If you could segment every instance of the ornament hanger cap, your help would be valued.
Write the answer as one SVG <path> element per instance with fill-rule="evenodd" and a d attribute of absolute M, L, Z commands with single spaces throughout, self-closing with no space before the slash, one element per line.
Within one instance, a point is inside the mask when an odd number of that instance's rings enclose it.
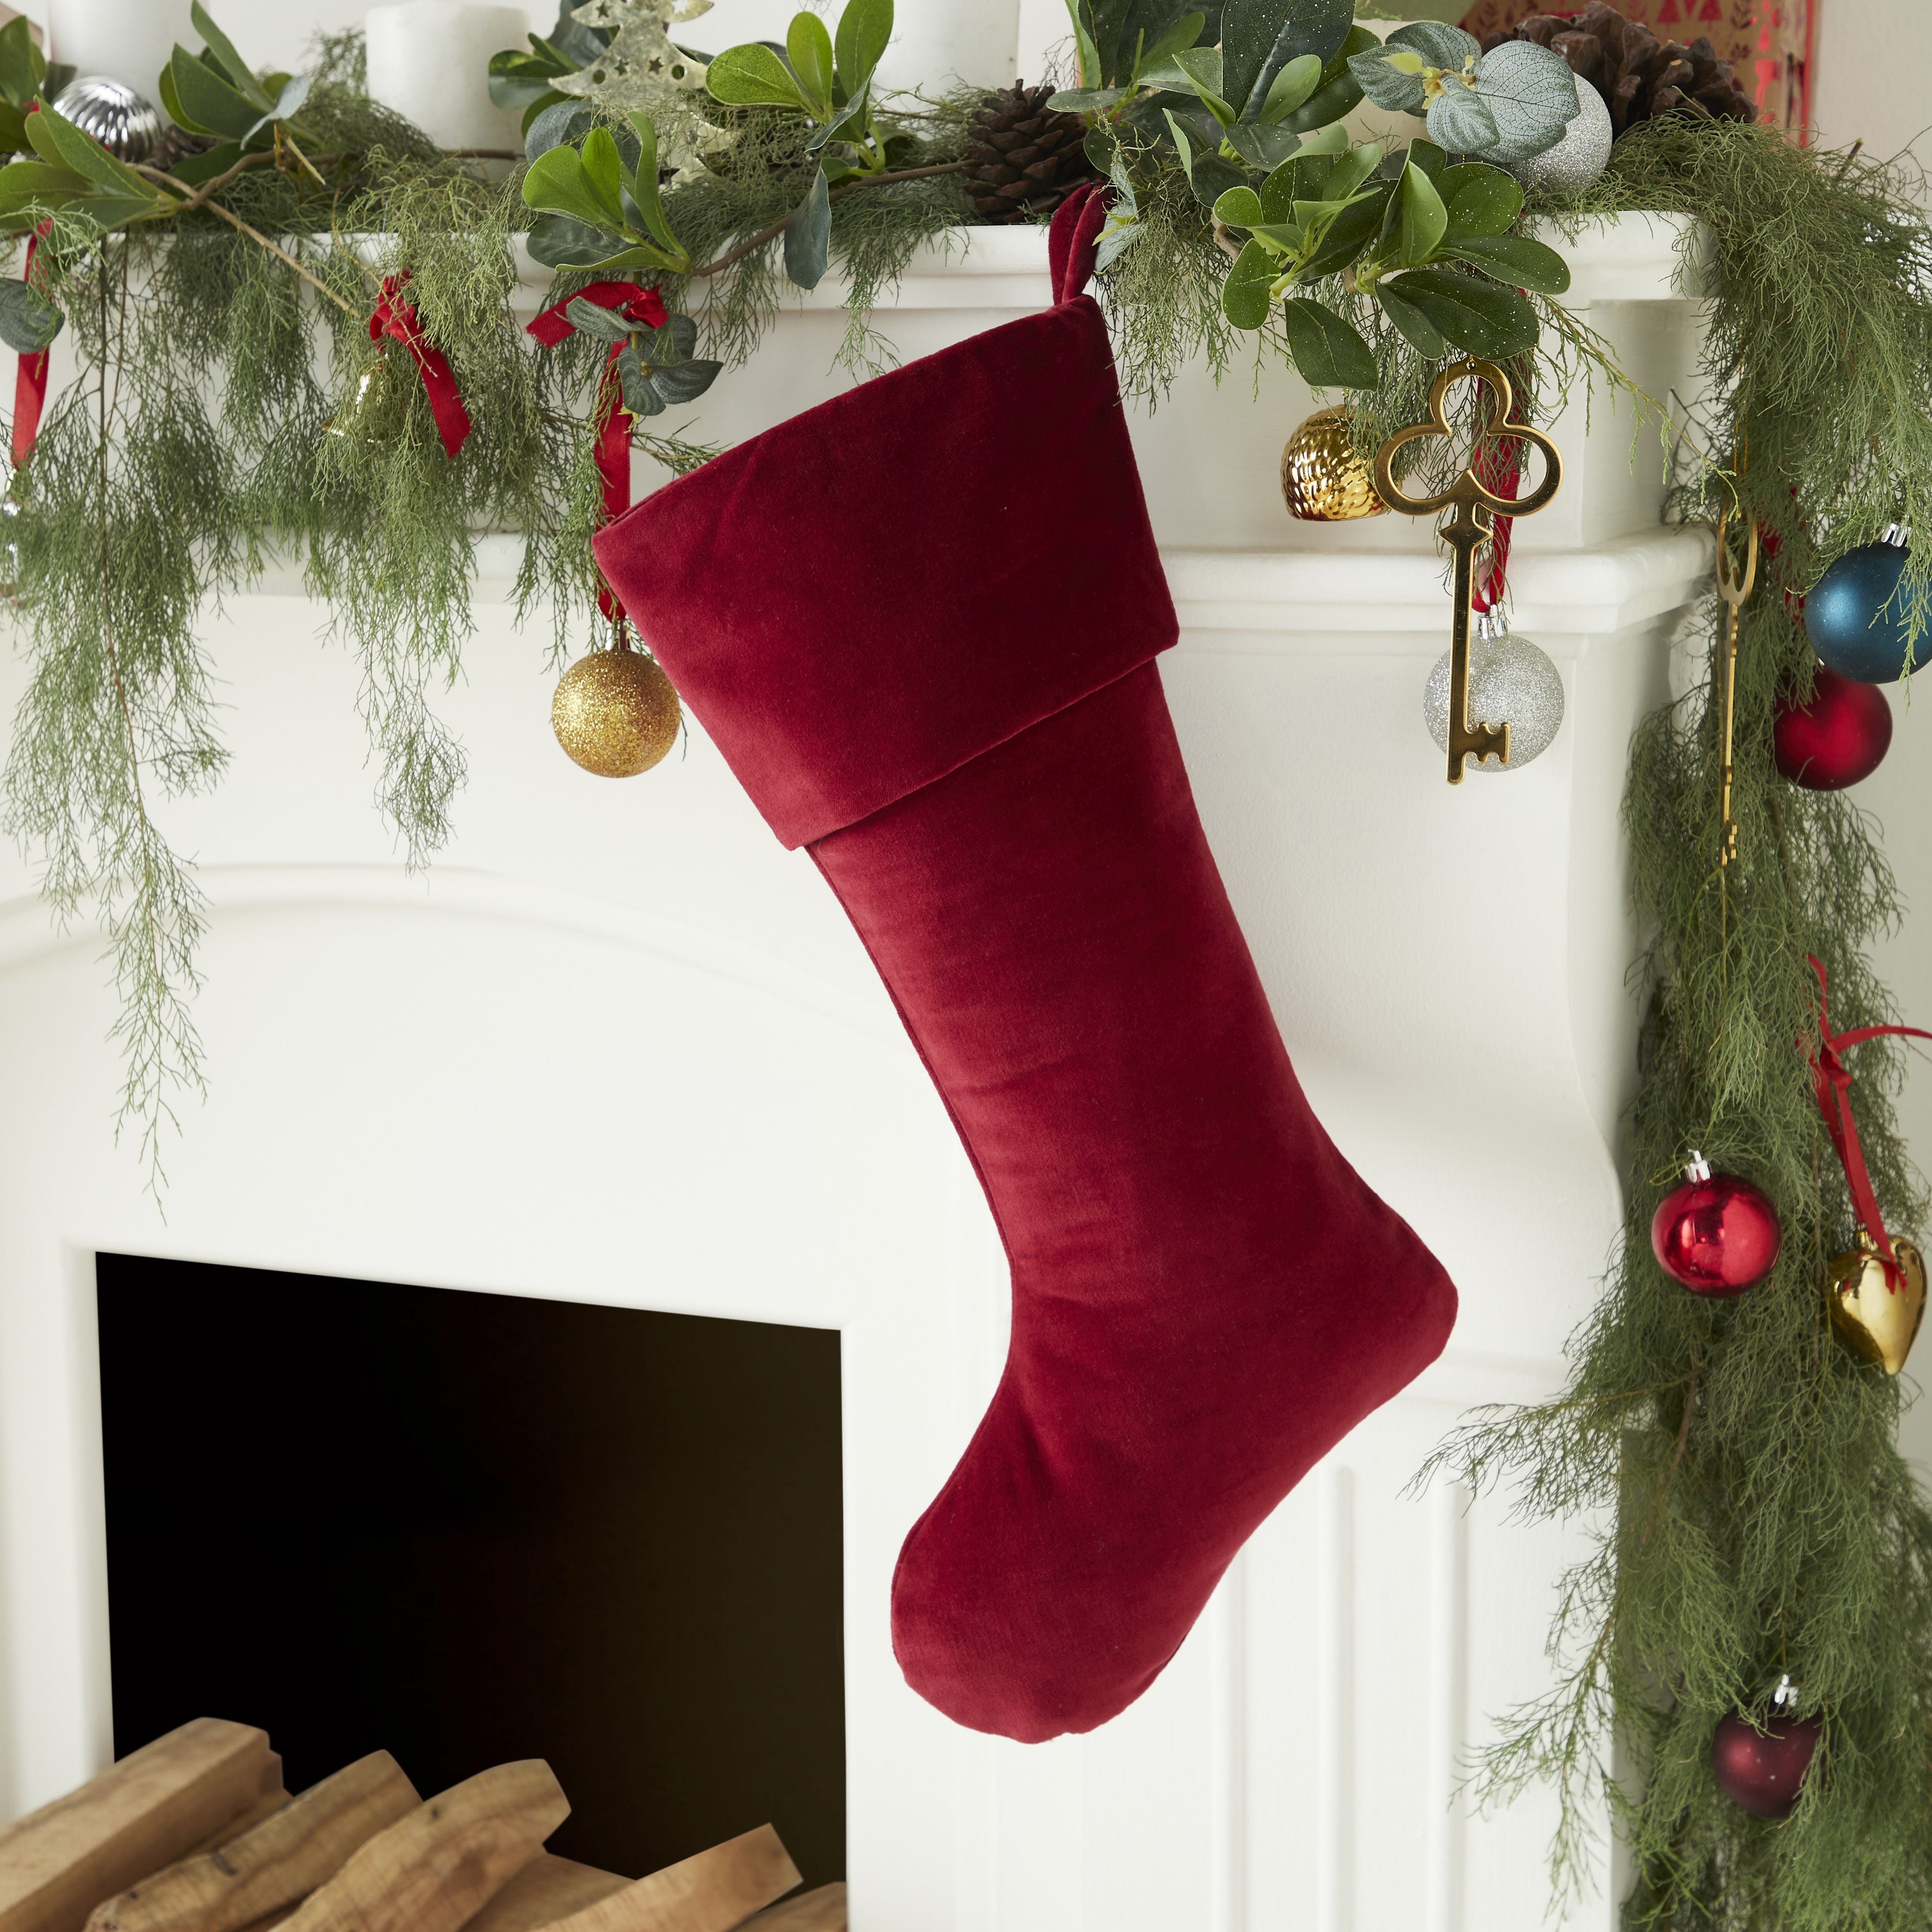
<path fill-rule="evenodd" d="M 1909 537 L 1904 526 L 1895 522 L 1888 525 L 1883 532 L 1880 541 L 1892 547 L 1904 548 L 1909 547 Z"/>
<path fill-rule="evenodd" d="M 1694 1150 L 1683 1171 L 1686 1179 L 1694 1183 L 1710 1180 L 1713 1171 L 1701 1151 Z"/>

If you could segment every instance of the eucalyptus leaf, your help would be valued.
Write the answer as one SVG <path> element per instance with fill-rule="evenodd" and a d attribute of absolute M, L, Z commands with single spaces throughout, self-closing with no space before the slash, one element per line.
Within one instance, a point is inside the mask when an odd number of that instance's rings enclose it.
<path fill-rule="evenodd" d="M 786 36 L 787 58 L 802 93 L 812 112 L 822 121 L 832 115 L 834 56 L 831 35 L 816 15 L 802 10 L 794 16 Z"/>
<path fill-rule="evenodd" d="M 565 214 L 554 212 L 544 214 L 532 226 L 526 242 L 532 260 L 550 268 L 584 268 L 603 262 L 618 248 L 620 239 L 598 227 Z"/>
<path fill-rule="evenodd" d="M 1266 325 L 1270 307 L 1270 289 L 1280 272 L 1275 256 L 1258 241 L 1250 240 L 1243 248 L 1226 279 L 1222 292 L 1222 309 L 1228 320 L 1237 328 L 1256 331 Z"/>
<path fill-rule="evenodd" d="M 787 276 L 795 285 L 808 290 L 815 287 L 825 273 L 828 262 L 830 224 L 829 188 L 823 168 L 816 172 L 807 194 L 788 219 L 784 232 L 784 258 Z"/>
<path fill-rule="evenodd" d="M 1375 295 L 1390 322 L 1419 354 L 1429 359 L 1438 359 L 1448 354 L 1449 344 L 1426 314 L 1399 290 L 1386 280 L 1376 284 Z"/>
<path fill-rule="evenodd" d="M 835 66 L 837 78 L 848 98 L 864 92 L 890 39 L 894 21 L 893 0 L 848 0 L 836 29 Z"/>
<path fill-rule="evenodd" d="M 1276 76 L 1290 62 L 1309 53 L 1318 56 L 1324 64 L 1342 44 L 1353 26 L 1353 0 L 1227 0 L 1222 13 L 1224 95 L 1240 106 L 1242 118 L 1253 121 L 1260 116 Z"/>
<path fill-rule="evenodd" d="M 616 368 L 625 407 L 634 416 L 651 416 L 663 412 L 667 405 L 664 398 L 659 393 L 651 374 L 645 370 L 639 352 L 634 345 L 626 347 L 616 358 Z"/>
<path fill-rule="evenodd" d="M 1103 111 L 1121 100 L 1126 90 L 1119 87 L 1099 88 L 1076 88 L 1059 91 L 1050 97 L 1046 105 L 1054 111 L 1078 113 Z"/>
<path fill-rule="evenodd" d="M 759 43 L 748 43 L 726 50 L 709 64 L 706 76 L 706 88 L 713 98 L 727 106 L 808 110 L 809 105 L 787 66 L 776 52 Z"/>
<path fill-rule="evenodd" d="M 1312 388 L 1375 388 L 1379 381 L 1379 370 L 1370 346 L 1346 320 L 1311 298 L 1294 297 L 1282 304 L 1282 324 L 1291 356 L 1302 379 Z"/>
<path fill-rule="evenodd" d="M 1107 84 L 1112 78 L 1103 67 L 1081 0 L 1064 0 L 1074 34 L 1079 80 L 1083 87 L 1097 88 Z"/>
<path fill-rule="evenodd" d="M 1566 292 L 1570 284 L 1570 271 L 1561 254 L 1532 238 L 1507 235 L 1470 236 L 1457 240 L 1452 233 L 1443 251 L 1452 254 L 1504 282 L 1542 294 L 1554 296 Z"/>
<path fill-rule="evenodd" d="M 832 140 L 842 137 L 850 138 L 849 130 L 856 124 L 862 124 L 869 110 L 869 94 L 862 90 L 852 96 L 842 107 L 835 111 L 830 119 L 824 123 L 806 143 L 805 152 L 808 155 L 817 156 Z"/>
<path fill-rule="evenodd" d="M 1324 64 L 1319 56 L 1311 53 L 1299 56 L 1286 64 L 1274 79 L 1257 119 L 1267 123 L 1276 123 L 1301 106 L 1313 94 L 1322 79 Z"/>
<path fill-rule="evenodd" d="M 234 88 L 261 112 L 272 115 L 274 103 L 243 57 L 198 0 L 194 0 L 190 9 L 190 22 L 205 41 L 208 52 Z"/>
<path fill-rule="evenodd" d="M 1448 213 L 1430 177 L 1412 160 L 1406 168 L 1400 192 L 1402 202 L 1398 260 L 1404 266 L 1418 266 L 1431 260 L 1448 226 Z"/>
<path fill-rule="evenodd" d="M 1504 164 L 1521 161 L 1553 146 L 1581 109 L 1576 75 L 1561 55 L 1529 41 L 1510 40 L 1482 58 L 1477 74 L 1477 94 L 1498 128 L 1497 138 L 1484 152 L 1488 158 Z"/>
<path fill-rule="evenodd" d="M 1300 137 L 1288 130 L 1258 123 L 1234 122 L 1226 128 L 1225 136 L 1228 145 L 1252 167 L 1270 170 L 1294 154 L 1300 145 Z"/>
<path fill-rule="evenodd" d="M 524 136 L 526 161 L 532 163 L 554 148 L 574 142 L 589 130 L 593 118 L 590 110 L 579 100 L 565 98 L 542 108 L 532 120 Z"/>
<path fill-rule="evenodd" d="M 1448 268 L 1424 268 L 1406 273 L 1400 278 L 1398 293 L 1420 310 L 1445 339 L 1477 356 L 1497 361 L 1534 349 L 1539 334 L 1534 311 L 1524 296 L 1486 278 Z"/>
<path fill-rule="evenodd" d="M 680 404 L 689 402 L 707 390 L 724 367 L 721 361 L 707 360 L 688 360 L 676 364 L 655 366 L 650 378 L 652 386 L 667 404 Z"/>
<path fill-rule="evenodd" d="M 624 171 L 614 139 L 608 127 L 594 126 L 577 152 L 582 187 L 609 226 L 620 232 L 626 230 L 622 200 Z"/>
<path fill-rule="evenodd" d="M 258 118 L 261 109 L 231 87 L 212 68 L 181 47 L 176 46 L 162 80 L 163 103 L 172 118 L 189 131 L 219 138 L 242 140 Z"/>
<path fill-rule="evenodd" d="M 622 224 L 614 208 L 606 208 L 593 190 L 578 150 L 568 146 L 558 146 L 545 152 L 525 172 L 521 191 L 525 204 L 537 209 L 568 216 L 602 232 L 621 233 Z"/>
<path fill-rule="evenodd" d="M 1262 183 L 1257 198 L 1262 220 L 1271 222 L 1288 219 L 1299 195 L 1304 170 L 1310 164 L 1295 158 L 1280 164 Z M 1329 164 L 1318 160 L 1312 165 L 1320 167 L 1325 176 Z"/>
<path fill-rule="evenodd" d="M 292 76 L 282 87 L 272 109 L 257 119 L 242 138 L 244 143 L 266 125 L 290 119 L 305 102 L 314 78 L 310 74 Z"/>
<path fill-rule="evenodd" d="M 22 354 L 37 353 L 47 348 L 60 332 L 65 320 L 60 309 L 28 283 L 10 279 L 0 282 L 0 340 L 9 348 Z"/>
<path fill-rule="evenodd" d="M 1245 184 L 1228 190 L 1217 198 L 1212 211 L 1216 219 L 1231 227 L 1252 229 L 1268 219 L 1259 196 L 1252 188 Z"/>
<path fill-rule="evenodd" d="M 1448 203 L 1448 238 L 1457 242 L 1474 237 L 1499 236 L 1507 230 L 1522 208 L 1523 188 L 1513 177 L 1496 168 L 1484 166 L 1456 185 Z"/>
<path fill-rule="evenodd" d="M 17 108 L 23 108 L 38 90 L 46 70 L 46 61 L 32 38 L 30 23 L 24 15 L 17 15 L 0 29 L 0 96 Z"/>
<path fill-rule="evenodd" d="M 1239 170 L 1215 153 L 1204 153 L 1196 157 L 1190 176 L 1196 201 L 1210 210 L 1219 195 L 1232 186 L 1245 184 L 1245 177 Z"/>
<path fill-rule="evenodd" d="M 1395 28 L 1384 42 L 1385 48 L 1409 51 L 1418 55 L 1426 65 L 1448 72 L 1460 70 L 1472 57 L 1480 58 L 1480 42 L 1457 26 L 1442 22 L 1414 21 Z"/>
<path fill-rule="evenodd" d="M 635 326 L 619 312 L 579 296 L 570 300 L 565 310 L 566 318 L 578 332 L 610 343 L 629 343 Z"/>
<path fill-rule="evenodd" d="M 1394 188 L 1384 185 L 1348 205 L 1329 225 L 1317 250 L 1304 268 L 1303 278 L 1310 282 L 1340 272 L 1357 261 L 1381 230 L 1385 212 L 1395 200 Z"/>
<path fill-rule="evenodd" d="M 1431 137 L 1443 148 L 1454 152 L 1471 154 L 1492 152 L 1497 143 L 1499 130 L 1487 104 L 1480 94 L 1460 86 L 1448 87 L 1428 107 L 1426 123 Z"/>
<path fill-rule="evenodd" d="M 1354 56 L 1349 63 L 1351 75 L 1369 100 L 1386 111 L 1422 114 L 1428 104 L 1424 82 L 1420 72 L 1408 72 L 1393 64 L 1384 52 L 1379 49 Z"/>
<path fill-rule="evenodd" d="M 1286 117 L 1281 124 L 1300 134 L 1336 123 L 1354 109 L 1364 97 L 1361 86 L 1351 70 L 1350 63 L 1356 54 L 1377 50 L 1381 44 L 1372 34 L 1359 26 L 1352 26 L 1342 44 L 1326 64 L 1318 88 L 1306 102 Z"/>
<path fill-rule="evenodd" d="M 1179 71 L 1216 120 L 1226 126 L 1235 120 L 1237 112 L 1222 92 L 1222 52 L 1220 48 L 1195 48 L 1176 54 L 1171 64 Z"/>

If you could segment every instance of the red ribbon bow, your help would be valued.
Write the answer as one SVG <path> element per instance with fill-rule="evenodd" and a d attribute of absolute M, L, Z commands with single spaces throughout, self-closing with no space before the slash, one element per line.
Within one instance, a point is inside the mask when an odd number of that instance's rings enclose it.
<path fill-rule="evenodd" d="M 44 410 L 49 381 L 50 351 L 20 352 L 17 362 L 15 402 L 11 432 L 10 453 L 15 470 L 25 464 L 34 446 Z M 22 280 L 31 284 L 35 256 L 40 242 L 50 233 L 51 221 L 42 220 L 28 239 Z"/>
<path fill-rule="evenodd" d="M 1874 1241 L 1884 1263 L 1889 1282 L 1895 1284 L 1900 1270 L 1892 1242 L 1881 1218 L 1863 1154 L 1849 1097 L 1852 1074 L 1841 1058 L 1841 1050 L 1880 1036 L 1906 1036 L 1932 1040 L 1932 1031 L 1898 1025 L 1871 1025 L 1833 1035 L 1829 1030 L 1826 1004 L 1828 976 L 1816 956 L 1806 956 L 1819 983 L 1819 1040 L 1810 1054 L 1815 1094 L 1828 1131 L 1843 1167 L 1859 1222 Z"/>
<path fill-rule="evenodd" d="M 602 504 L 607 522 L 622 514 L 631 506 L 630 427 L 623 409 L 616 364 L 624 344 L 613 343 L 607 356 L 596 400 L 597 427 L 596 464 L 602 486 Z M 643 327 L 662 328 L 669 320 L 667 309 L 656 287 L 613 280 L 594 283 L 544 310 L 527 326 L 527 332 L 545 346 L 555 346 L 576 332 L 566 313 L 570 302 L 580 298 L 614 312 Z M 622 605 L 607 583 L 599 590 L 599 608 L 614 621 L 625 616 Z"/>
<path fill-rule="evenodd" d="M 1508 500 L 1516 497 L 1521 478 L 1522 443 L 1516 440 L 1499 438 L 1480 441 L 1472 464 L 1476 480 L 1492 494 Z M 1494 610 L 1504 597 L 1513 535 L 1514 517 L 1501 513 L 1495 517 L 1486 569 L 1472 593 L 1472 609 L 1479 615 Z M 1508 419 L 1510 423 L 1528 423 L 1528 418 L 1523 392 L 1520 359 L 1509 370 L 1512 380 L 1512 406 Z"/>
<path fill-rule="evenodd" d="M 380 344 L 386 336 L 402 344 L 414 357 L 447 458 L 454 460 L 473 427 L 446 357 L 424 337 L 414 306 L 400 298 L 400 290 L 410 278 L 407 270 L 383 280 L 381 296 L 368 324 L 370 340 Z"/>

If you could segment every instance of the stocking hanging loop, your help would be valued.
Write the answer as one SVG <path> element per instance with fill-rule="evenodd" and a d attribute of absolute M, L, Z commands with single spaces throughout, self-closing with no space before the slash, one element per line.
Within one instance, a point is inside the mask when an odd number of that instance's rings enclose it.
<path fill-rule="evenodd" d="M 1107 217 L 1108 200 L 1104 190 L 1096 184 L 1075 190 L 1056 212 L 1049 233 L 1049 266 L 1055 304 L 1065 304 L 1083 293 L 1094 269 L 1098 238 Z"/>

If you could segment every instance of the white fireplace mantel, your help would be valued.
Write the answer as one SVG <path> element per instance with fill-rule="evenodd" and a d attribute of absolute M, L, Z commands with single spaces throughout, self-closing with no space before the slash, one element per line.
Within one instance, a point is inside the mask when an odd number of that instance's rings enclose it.
<path fill-rule="evenodd" d="M 350 661 L 314 642 L 325 618 L 285 572 L 206 620 L 233 764 L 219 794 L 168 809 L 169 833 L 199 860 L 212 914 L 200 1004 L 211 1090 L 170 1148 L 166 1221 L 144 1196 L 131 1148 L 112 1143 L 112 1006 L 94 934 L 54 932 L 18 854 L 0 854 L 0 1815 L 40 1802 L 100 1766 L 110 1736 L 90 1257 L 100 1249 L 838 1327 L 844 1338 L 850 1864 L 856 1932 L 1061 1932 L 1070 1925 L 1228 1932 L 1531 1932 L 1544 1924 L 1545 1798 L 1481 1821 L 1454 1800 L 1460 1754 L 1494 1712 L 1540 1688 L 1549 1585 L 1575 1542 L 1403 1485 L 1462 1408 L 1550 1390 L 1564 1337 L 1592 1301 L 1622 1214 L 1610 1141 L 1634 1070 L 1618 804 L 1630 728 L 1664 692 L 1667 633 L 1708 570 L 1705 538 L 1658 527 L 1658 456 L 1600 396 L 1588 435 L 1578 400 L 1555 426 L 1571 481 L 1518 540 L 1516 620 L 1562 670 L 1569 711 L 1555 746 L 1526 770 L 1448 786 L 1420 714 L 1424 676 L 1447 640 L 1447 590 L 1428 532 L 1392 517 L 1339 528 L 1290 524 L 1274 480 L 1281 442 L 1312 400 L 1279 370 L 1214 389 L 1200 371 L 1133 428 L 1184 632 L 1162 670 L 1209 834 L 1306 1087 L 1346 1152 L 1442 1254 L 1463 1292 L 1462 1322 L 1442 1363 L 1341 1446 L 1262 1530 L 1168 1672 L 1137 1707 L 1094 1736 L 1028 1749 L 956 1731 L 904 1688 L 889 1653 L 887 1582 L 899 1539 L 956 1458 L 998 1372 L 1005 1274 L 972 1174 L 856 940 L 805 858 L 780 851 L 702 734 L 650 776 L 617 785 L 577 772 L 550 740 L 544 640 L 512 627 L 508 547 L 485 542 L 465 679 L 443 706 L 471 759 L 454 847 L 426 878 L 407 878 L 370 807 Z M 1672 290 L 1669 225 L 1627 223 L 1577 249 L 1579 298 L 1653 394 L 1684 388 L 1694 362 L 1694 308 Z M 922 260 L 880 324 L 910 357 L 1046 301 L 1041 237 L 978 233 L 962 257 Z M 691 412 L 694 434 L 733 440 L 832 392 L 838 317 L 825 292 L 784 311 L 764 350 Z M 238 1454 L 274 1454 L 274 1414 L 236 1390 Z M 218 1536 L 221 1498 L 183 1498 L 184 1532 Z M 0 686 L 10 710 L 24 679 L 10 656 Z M 1611 1924 L 1602 1895 L 1577 1922 Z"/>

